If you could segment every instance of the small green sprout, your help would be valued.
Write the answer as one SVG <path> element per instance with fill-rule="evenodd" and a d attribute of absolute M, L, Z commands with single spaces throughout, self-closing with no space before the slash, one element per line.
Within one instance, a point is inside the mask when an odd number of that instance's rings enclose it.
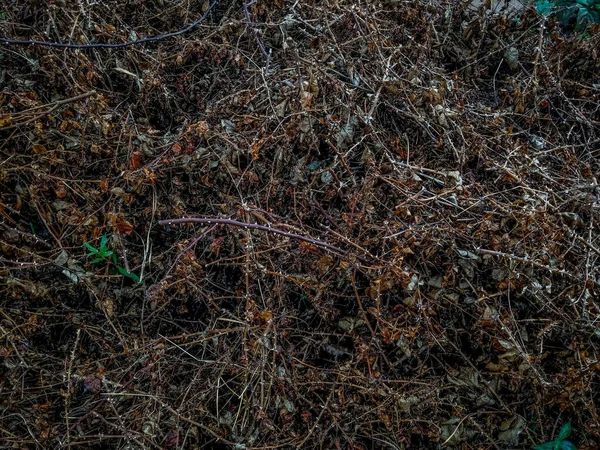
<path fill-rule="evenodd" d="M 99 248 L 94 247 L 88 243 L 84 243 L 85 248 L 90 252 L 87 256 L 90 257 L 96 257 L 90 261 L 90 264 L 95 264 L 104 261 L 110 264 L 111 263 L 116 267 L 111 269 L 111 273 L 119 273 L 124 276 L 131 279 L 137 283 L 141 282 L 139 276 L 134 273 L 129 272 L 117 263 L 117 255 L 112 251 L 107 248 L 108 238 L 105 234 L 101 239 Z"/>
<path fill-rule="evenodd" d="M 122 275 L 131 279 L 136 283 L 140 283 L 141 280 L 140 280 L 139 276 L 134 273 L 130 272 L 127 271 L 124 267 L 117 265 L 116 268 L 118 272 Z"/>
<path fill-rule="evenodd" d="M 531 450 L 576 450 L 576 446 L 571 442 L 565 439 L 570 436 L 572 429 L 570 423 L 566 423 L 568 424 L 563 425 L 557 437 L 553 441 L 547 442 L 543 444 L 533 446 Z"/>
<path fill-rule="evenodd" d="M 108 241 L 108 237 L 104 234 L 101 239 L 99 249 L 97 249 L 87 242 L 83 244 L 90 252 L 87 257 L 96 256 L 96 258 L 91 261 L 90 260 L 90 264 L 95 264 L 101 261 L 105 260 L 109 257 L 114 254 L 113 252 L 108 250 L 106 246 Z"/>

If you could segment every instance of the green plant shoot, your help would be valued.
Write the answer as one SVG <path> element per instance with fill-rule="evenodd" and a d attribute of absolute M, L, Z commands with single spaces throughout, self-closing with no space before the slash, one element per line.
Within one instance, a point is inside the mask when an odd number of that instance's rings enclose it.
<path fill-rule="evenodd" d="M 563 425 L 560 431 L 558 436 L 552 441 L 542 444 L 536 445 L 531 448 L 534 450 L 576 450 L 576 446 L 571 442 L 566 439 L 570 436 L 572 429 L 570 423 L 566 423 L 568 424 Z"/>
<path fill-rule="evenodd" d="M 563 26 L 574 23 L 576 32 L 584 30 L 587 25 L 591 23 L 600 23 L 600 0 L 536 0 L 536 9 L 538 13 L 547 16 L 554 14 Z"/>
<path fill-rule="evenodd" d="M 117 255 L 112 251 L 107 248 L 108 240 L 107 235 L 103 235 L 100 242 L 99 248 L 94 247 L 88 243 L 84 243 L 84 247 L 90 252 L 86 257 L 96 257 L 90 261 L 90 264 L 96 264 L 102 261 L 105 261 L 110 264 L 111 262 L 115 267 L 110 269 L 112 273 L 118 273 L 138 283 L 140 282 L 140 278 L 134 273 L 128 271 L 117 263 Z"/>

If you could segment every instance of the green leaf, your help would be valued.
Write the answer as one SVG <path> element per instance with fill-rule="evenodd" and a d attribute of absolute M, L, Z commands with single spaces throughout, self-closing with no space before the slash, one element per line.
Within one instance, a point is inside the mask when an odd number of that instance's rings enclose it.
<path fill-rule="evenodd" d="M 564 26 L 574 24 L 574 29 L 581 34 L 579 36 L 586 37 L 580 33 L 585 30 L 587 25 L 591 23 L 600 23 L 600 0 L 535 0 L 536 9 L 539 14 L 546 16 L 555 15 L 559 22 Z"/>
<path fill-rule="evenodd" d="M 532 450 L 553 450 L 555 442 L 556 441 L 550 441 L 552 442 L 547 442 L 543 444 L 536 445 L 532 447 Z"/>
<path fill-rule="evenodd" d="M 117 266 L 117 270 L 118 270 L 120 274 L 131 279 L 137 283 L 141 282 L 140 281 L 140 279 L 136 274 L 129 272 L 124 268 L 120 266 Z"/>
<path fill-rule="evenodd" d="M 106 234 L 102 236 L 100 244 L 100 250 L 102 251 L 106 251 L 106 246 L 108 239 L 107 235 Z"/>
<path fill-rule="evenodd" d="M 553 2 L 548 0 L 540 0 L 536 1 L 536 9 L 539 14 L 546 16 L 550 15 L 552 12 L 553 6 Z"/>
<path fill-rule="evenodd" d="M 558 437 L 555 439 L 559 440 L 563 440 L 569 437 L 571 433 L 572 430 L 571 423 L 569 422 L 567 423 L 561 427 Z"/>
<path fill-rule="evenodd" d="M 99 262 L 104 260 L 104 258 L 100 257 L 96 258 L 94 260 L 90 261 L 90 264 L 95 264 Z"/>
<path fill-rule="evenodd" d="M 576 17 L 579 13 L 580 7 L 576 5 L 571 5 L 563 7 L 557 11 L 556 16 L 561 24 L 565 25 L 569 23 L 569 22 L 572 17 Z"/>
<path fill-rule="evenodd" d="M 596 23 L 600 22 L 600 12 L 587 8 L 580 8 L 577 20 L 578 25 L 584 26 L 590 23 Z"/>
<path fill-rule="evenodd" d="M 117 265 L 117 258 L 116 254 L 113 253 L 112 255 L 112 259 L 114 264 Z"/>
<path fill-rule="evenodd" d="M 94 247 L 90 244 L 88 243 L 84 243 L 84 247 L 88 249 L 91 253 L 92 254 L 98 254 L 99 252 L 99 250 Z"/>
<path fill-rule="evenodd" d="M 567 440 L 563 440 L 565 441 L 562 441 L 561 450 L 576 450 L 576 446 L 571 442 Z"/>

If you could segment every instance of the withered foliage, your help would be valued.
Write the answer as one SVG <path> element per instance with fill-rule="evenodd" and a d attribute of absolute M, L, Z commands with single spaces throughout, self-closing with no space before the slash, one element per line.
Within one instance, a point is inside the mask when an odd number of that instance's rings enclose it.
<path fill-rule="evenodd" d="M 524 448 L 550 440 L 563 423 L 571 421 L 578 449 L 598 448 L 599 300 L 600 37 L 597 25 L 578 37 L 543 19 L 529 6 L 452 1 L 261 0 L 218 2 L 202 24 L 182 35 L 121 49 L 79 49 L 0 45 L 0 444 L 1 448 L 167 448 L 479 449 Z M 19 0 L 3 4 L 0 36 L 13 39 L 79 43 L 119 43 L 175 31 L 200 18 L 210 3 L 202 0 L 43 2 Z M 109 263 L 90 264 L 83 243 L 96 246 L 104 234 L 121 267 L 142 277 L 142 284 L 113 272 Z M 224 223 L 158 225 L 158 221 L 186 217 L 217 218 L 275 228 L 289 235 Z"/>

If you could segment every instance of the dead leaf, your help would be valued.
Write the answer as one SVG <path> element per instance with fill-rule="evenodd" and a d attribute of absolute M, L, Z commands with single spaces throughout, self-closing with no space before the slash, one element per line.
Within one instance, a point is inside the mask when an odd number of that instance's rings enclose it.
<path fill-rule="evenodd" d="M 116 226 L 120 234 L 130 235 L 134 228 L 132 224 L 126 220 L 122 219 L 124 220 L 117 219 L 117 221 Z"/>
<path fill-rule="evenodd" d="M 64 185 L 64 183 L 60 182 L 59 183 L 56 189 L 55 188 L 55 192 L 58 198 L 62 198 L 66 197 L 67 193 L 67 191 Z"/>
<path fill-rule="evenodd" d="M 32 148 L 34 153 L 37 154 L 43 154 L 47 152 L 47 150 L 45 146 L 41 144 L 34 144 Z"/>

